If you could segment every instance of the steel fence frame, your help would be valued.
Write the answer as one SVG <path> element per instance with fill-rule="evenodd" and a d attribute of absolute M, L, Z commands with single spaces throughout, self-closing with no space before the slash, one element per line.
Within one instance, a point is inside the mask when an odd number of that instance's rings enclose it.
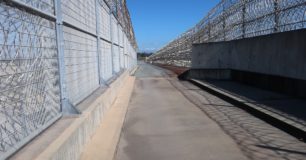
<path fill-rule="evenodd" d="M 306 28 L 306 0 L 221 0 L 221 2 L 214 7 L 197 25 L 190 29 L 162 48 L 149 58 L 150 61 L 158 63 L 190 67 L 191 63 L 191 49 L 193 43 L 202 43 L 228 41 L 264 35 Z"/>
<path fill-rule="evenodd" d="M 136 64 L 136 54 L 137 46 L 127 9 L 120 11 L 117 6 L 117 0 L 106 1 L 102 0 L 92 0 L 93 4 L 90 4 L 86 1 L 82 1 L 88 5 L 94 5 L 95 8 L 93 17 L 95 25 L 93 28 L 80 25 L 63 18 L 63 1 L 70 3 L 68 0 L 52 0 L 48 1 L 42 0 L 33 1 L 19 0 L 5 0 L 0 3 L 0 17 L 2 9 L 6 7 L 7 12 L 10 12 L 10 9 L 18 10 L 18 12 L 43 19 L 37 23 L 45 20 L 49 23 L 54 24 L 54 30 L 52 30 L 55 37 L 54 49 L 56 53 L 55 62 L 51 62 L 54 70 L 51 75 L 54 80 L 51 85 L 53 99 L 55 108 L 47 112 L 45 106 L 35 105 L 42 111 L 35 112 L 21 104 L 19 108 L 10 114 L 5 114 L 8 112 L 7 103 L 7 96 L 0 91 L 0 113 L 3 117 L 0 122 L 1 127 L 0 130 L 0 159 L 6 159 L 44 130 L 65 114 L 77 113 L 75 106 L 100 87 L 108 87 L 107 81 L 113 77 L 118 76 L 119 72 L 126 69 L 131 70 Z M 91 63 L 95 70 L 83 68 L 83 74 L 79 75 L 75 73 L 74 77 L 86 78 L 89 72 L 96 75 L 94 84 L 87 84 L 86 86 L 93 86 L 87 92 L 77 98 L 71 96 L 71 82 L 68 83 L 67 67 L 72 63 L 83 64 Z M 42 121 L 41 125 L 37 126 L 31 130 L 27 129 L 27 122 L 16 119 L 12 121 L 7 120 L 8 117 L 21 116 L 25 114 L 23 109 L 27 109 L 31 118 L 35 115 L 43 113 L 40 117 L 47 120 Z M 79 50 L 74 49 L 79 46 L 64 39 L 66 38 L 65 27 L 74 32 L 78 36 L 82 35 L 92 37 L 91 40 L 80 37 L 79 41 L 83 41 L 84 47 Z M 102 26 L 105 21 L 110 21 L 109 28 L 110 39 L 103 36 L 105 31 Z M 107 56 L 103 49 L 103 44 L 107 43 L 111 45 L 110 57 L 106 59 L 105 56 Z M 8 72 L 0 68 L 0 82 L 9 80 L 6 78 L 2 76 L 7 76 Z M 108 10 L 109 20 L 102 18 L 101 8 Z M 117 42 L 113 42 L 113 25 L 116 25 L 117 31 Z M 0 53 L 0 65 L 5 62 L 12 62 L 16 59 L 4 59 Z M 67 57 L 67 48 L 71 50 L 72 54 L 76 56 L 72 60 Z M 104 68 L 109 68 L 110 62 L 112 73 L 107 76 L 103 74 L 107 74 Z M 114 58 L 114 46 L 118 47 L 117 55 L 117 59 Z M 35 89 L 41 91 L 46 91 L 46 87 L 40 84 L 40 88 Z M 0 37 L 0 42 L 4 41 L 8 41 L 10 37 Z M 37 76 L 32 74 L 28 76 L 28 73 L 24 73 L 30 80 Z M 9 121 L 10 127 L 2 126 L 2 123 Z M 123 56 L 130 60 L 129 62 L 120 60 Z M 21 129 L 16 130 L 16 122 L 21 125 Z M 92 61 L 86 60 L 90 51 Z M 43 40 L 39 39 L 40 45 L 46 45 Z M 44 48 L 38 51 L 41 55 L 45 52 Z M 49 83 L 48 78 L 47 80 L 42 76 L 44 83 Z M 33 57 L 38 61 L 42 61 L 40 57 Z M 71 70 L 78 72 L 79 66 Z M 36 46 L 30 39 L 31 47 Z M 8 88 L 15 92 L 19 92 L 14 88 Z M 1 29 L 7 29 L 2 25 L 0 20 Z M 8 42 L 3 42 L 2 46 L 6 46 Z M 6 51 L 11 55 L 15 51 Z M 85 57 L 76 57 L 82 53 Z M 24 136 L 15 136 L 17 132 Z M 14 69 L 11 74 L 18 74 Z M 27 50 L 25 54 L 29 54 L 31 50 Z M 77 14 L 79 13 L 71 13 L 74 11 L 70 11 L 66 13 Z M 41 32 L 32 34 L 43 34 L 43 30 Z M 31 26 L 41 25 L 32 23 Z M 0 86 L 0 90 L 7 86 Z M 20 86 L 24 84 L 16 84 L 16 86 Z M 23 17 L 26 21 L 28 17 Z M 94 48 L 93 52 L 89 48 Z M 45 95 L 48 99 L 49 94 Z M 4 134 L 7 135 L 4 140 Z M 6 15 L 8 19 L 10 15 Z M 96 45 L 89 46 L 94 43 Z M 115 62 L 118 66 L 114 66 Z M 25 94 L 28 94 L 26 89 Z M 48 115 L 48 118 L 43 117 Z"/>

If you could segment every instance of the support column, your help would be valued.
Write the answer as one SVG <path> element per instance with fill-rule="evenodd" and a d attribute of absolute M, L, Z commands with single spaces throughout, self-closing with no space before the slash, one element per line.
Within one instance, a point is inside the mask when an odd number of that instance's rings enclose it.
<path fill-rule="evenodd" d="M 211 24 L 210 15 L 208 15 L 208 42 L 212 41 L 211 40 Z"/>
<path fill-rule="evenodd" d="M 222 17 L 223 21 L 223 27 L 222 25 L 223 29 L 223 41 L 226 41 L 226 21 L 225 8 L 225 4 L 223 1 L 222 8 L 223 11 L 222 12 L 223 19 Z"/>
<path fill-rule="evenodd" d="M 58 59 L 59 75 L 60 91 L 61 111 L 62 113 L 67 115 L 72 114 L 79 114 L 79 112 L 70 102 L 68 96 L 67 88 L 66 83 L 66 76 L 65 65 L 64 46 L 63 26 L 62 10 L 61 5 L 61 0 L 54 0 L 56 17 L 56 37 L 57 45 Z"/>
<path fill-rule="evenodd" d="M 115 75 L 114 67 L 115 69 L 114 64 L 114 50 L 113 43 L 114 45 L 113 40 L 113 34 L 112 19 L 112 8 L 109 13 L 110 21 L 110 29 L 111 37 L 110 35 L 111 47 L 111 55 L 112 61 L 111 59 L 112 69 L 112 76 Z"/>
<path fill-rule="evenodd" d="M 275 25 L 274 23 L 274 32 L 278 32 L 279 30 L 279 0 L 274 0 L 274 15 L 275 13 L 274 21 Z"/>
<path fill-rule="evenodd" d="M 100 11 L 98 7 L 101 7 L 99 1 L 97 0 L 95 0 L 95 4 L 96 18 L 96 29 L 97 45 L 97 65 L 98 65 L 97 67 L 98 71 L 99 85 L 101 86 L 105 85 L 104 82 L 103 77 L 101 71 L 102 71 L 101 66 L 102 65 L 101 62 L 101 56 L 102 52 L 100 48 L 101 48 L 101 44 L 100 40 L 101 42 L 100 31 L 100 23 L 99 23 L 101 19 L 100 20 L 100 16 L 99 12 L 100 14 L 99 10 Z"/>
<path fill-rule="evenodd" d="M 243 3 L 242 6 L 243 7 L 242 10 L 242 38 L 243 38 L 247 37 L 245 35 L 245 25 L 246 21 L 245 23 L 246 8 L 246 0 L 243 0 L 242 3 Z"/>
<path fill-rule="evenodd" d="M 124 31 L 123 34 L 123 41 L 122 39 L 123 47 L 123 66 L 125 70 L 126 68 L 126 59 L 125 56 L 126 58 L 125 50 L 125 45 L 126 47 L 125 42 L 126 44 L 125 40 L 125 36 L 126 38 Z"/>
<path fill-rule="evenodd" d="M 119 32 L 120 28 L 119 30 L 119 25 L 120 25 L 118 21 L 117 24 L 117 32 L 118 42 L 118 46 L 119 52 L 118 50 L 119 54 L 119 58 L 118 56 L 119 62 L 119 68 L 120 72 L 122 68 L 121 65 L 121 56 L 120 47 L 121 49 L 120 42 L 120 36 Z"/>

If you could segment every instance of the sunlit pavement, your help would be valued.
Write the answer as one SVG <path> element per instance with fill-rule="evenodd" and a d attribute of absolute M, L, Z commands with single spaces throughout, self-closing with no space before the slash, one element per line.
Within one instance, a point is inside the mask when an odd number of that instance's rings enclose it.
<path fill-rule="evenodd" d="M 219 160 L 223 159 L 232 160 L 238 160 L 247 159 L 243 154 L 232 138 L 224 133 L 221 128 L 197 107 L 181 94 L 170 82 L 164 71 L 147 64 L 141 63 L 138 71 L 135 73 L 136 79 L 135 87 L 130 102 L 126 118 L 122 131 L 115 159 L 120 160 L 191 160 L 212 159 Z"/>

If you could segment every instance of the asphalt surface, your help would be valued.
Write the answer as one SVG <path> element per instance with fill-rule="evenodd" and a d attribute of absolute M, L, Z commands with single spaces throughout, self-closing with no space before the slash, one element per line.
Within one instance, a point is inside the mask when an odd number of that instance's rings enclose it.
<path fill-rule="evenodd" d="M 140 63 L 140 67 L 135 74 L 136 78 L 135 86 L 129 106 L 119 143 L 117 147 L 117 153 L 114 159 L 121 160 L 210 160 L 244 160 L 248 159 L 243 153 L 239 147 L 231 137 L 227 135 L 217 123 L 212 120 L 202 111 L 195 105 L 188 100 L 171 82 L 174 78 L 169 78 L 166 73 L 162 70 L 147 64 Z"/>

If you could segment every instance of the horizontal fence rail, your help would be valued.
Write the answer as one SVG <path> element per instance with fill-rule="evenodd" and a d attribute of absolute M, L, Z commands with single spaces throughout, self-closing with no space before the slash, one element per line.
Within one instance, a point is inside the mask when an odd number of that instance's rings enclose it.
<path fill-rule="evenodd" d="M 191 64 L 191 49 L 193 43 L 203 43 L 212 42 L 227 41 L 275 33 L 296 30 L 306 28 L 306 0 L 222 0 L 219 4 L 212 9 L 198 24 L 186 32 L 184 33 L 151 56 L 148 61 L 164 64 L 189 67 Z"/>
<path fill-rule="evenodd" d="M 0 159 L 6 159 L 37 135 L 69 111 L 67 108 L 76 106 L 100 87 L 107 87 L 107 82 L 125 70 L 132 70 L 136 64 L 136 55 L 137 45 L 129 14 L 124 0 L 44 0 L 5 0 L 0 2 L 0 126 Z"/>

